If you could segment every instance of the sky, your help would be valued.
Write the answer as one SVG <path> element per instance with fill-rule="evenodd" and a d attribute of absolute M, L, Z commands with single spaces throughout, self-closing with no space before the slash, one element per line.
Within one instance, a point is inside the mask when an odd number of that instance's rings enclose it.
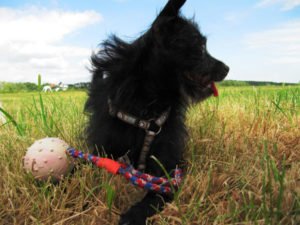
<path fill-rule="evenodd" d="M 91 80 L 90 67 L 90 56 L 109 35 L 114 34 L 128 41 L 133 40 L 148 28 L 168 0 L 42 0 L 0 0 L 0 81 L 19 82 L 37 82 L 37 76 L 41 73 L 43 82 L 57 83 L 62 82 L 66 83 L 87 82 Z M 202 33 L 208 37 L 207 47 L 210 54 L 226 63 L 231 69 L 227 79 L 284 82 L 300 82 L 300 0 L 212 0 L 208 1 L 188 0 L 182 9 L 182 14 L 189 18 L 193 18 L 199 25 Z"/>

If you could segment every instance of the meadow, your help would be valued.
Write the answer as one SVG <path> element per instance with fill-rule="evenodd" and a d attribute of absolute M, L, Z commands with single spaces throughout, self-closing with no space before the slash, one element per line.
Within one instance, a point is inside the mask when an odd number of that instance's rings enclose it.
<path fill-rule="evenodd" d="M 152 217 L 149 222 L 160 225 L 177 224 L 197 225 L 209 224 L 300 224 L 300 86 L 275 87 L 271 86 L 253 87 L 224 87 L 220 89 L 220 96 L 190 107 L 186 120 L 190 137 L 186 150 L 186 159 L 187 169 L 182 186 L 175 195 L 175 201 L 167 206 L 163 212 Z M 83 109 L 87 93 L 80 91 L 40 94 L 36 92 L 28 93 L 1 94 L 2 110 L 7 122 L 0 125 L 0 224 L 93 224 L 106 225 L 117 224 L 119 216 L 139 197 L 145 193 L 134 187 L 121 177 L 111 175 L 88 164 L 78 164 L 75 171 L 58 184 L 48 182 L 42 183 L 35 181 L 31 175 L 24 172 L 22 165 L 22 159 L 28 147 L 36 140 L 47 136 L 60 138 L 82 150 L 87 151 L 87 147 L 82 136 L 86 119 Z"/>

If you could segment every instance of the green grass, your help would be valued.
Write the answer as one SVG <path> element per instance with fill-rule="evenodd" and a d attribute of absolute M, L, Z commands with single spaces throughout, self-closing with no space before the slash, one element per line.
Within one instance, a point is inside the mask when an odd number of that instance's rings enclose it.
<path fill-rule="evenodd" d="M 179 190 L 173 203 L 167 205 L 164 211 L 156 215 L 149 220 L 155 224 L 185 224 L 189 225 L 208 224 L 300 224 L 300 86 L 275 87 L 268 86 L 266 87 L 224 87 L 220 89 L 220 97 L 210 99 L 189 109 L 186 121 L 190 136 L 186 152 L 187 169 L 183 184 Z M 22 159 L 27 149 L 35 140 L 48 136 L 58 137 L 86 152 L 87 148 L 81 136 L 86 120 L 83 109 L 87 93 L 81 92 L 42 93 L 0 94 L 1 111 L 8 121 L 0 126 L 0 224 L 117 224 L 119 215 L 144 194 L 120 177 L 111 175 L 88 164 L 77 165 L 78 169 L 57 185 L 49 183 L 39 183 L 22 169 Z"/>

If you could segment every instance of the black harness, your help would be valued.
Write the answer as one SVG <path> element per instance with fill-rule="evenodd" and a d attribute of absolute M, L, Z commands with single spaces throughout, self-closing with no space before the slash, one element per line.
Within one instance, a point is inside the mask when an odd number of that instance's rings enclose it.
<path fill-rule="evenodd" d="M 170 113 L 171 108 L 169 108 L 160 115 L 157 119 L 153 119 L 147 120 L 140 119 L 130 114 L 118 110 L 113 106 L 112 101 L 108 98 L 109 113 L 111 116 L 116 117 L 122 121 L 126 123 L 142 129 L 145 130 L 146 134 L 144 139 L 144 143 L 139 157 L 138 164 L 138 170 L 144 170 L 146 167 L 146 159 L 150 150 L 151 145 L 154 139 L 161 131 L 163 125 L 166 121 L 167 120 Z"/>

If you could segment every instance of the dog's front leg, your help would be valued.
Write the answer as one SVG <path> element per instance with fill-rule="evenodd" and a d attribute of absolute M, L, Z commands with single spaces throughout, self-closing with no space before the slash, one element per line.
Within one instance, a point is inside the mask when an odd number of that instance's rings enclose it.
<path fill-rule="evenodd" d="M 141 202 L 139 202 L 130 208 L 126 213 L 121 216 L 120 220 L 119 225 L 145 225 L 146 223 L 146 219 L 151 216 L 162 210 L 165 204 L 165 203 L 170 202 L 173 200 L 173 196 L 170 194 L 167 195 L 163 194 L 159 194 L 152 192 L 148 192 Z"/>

